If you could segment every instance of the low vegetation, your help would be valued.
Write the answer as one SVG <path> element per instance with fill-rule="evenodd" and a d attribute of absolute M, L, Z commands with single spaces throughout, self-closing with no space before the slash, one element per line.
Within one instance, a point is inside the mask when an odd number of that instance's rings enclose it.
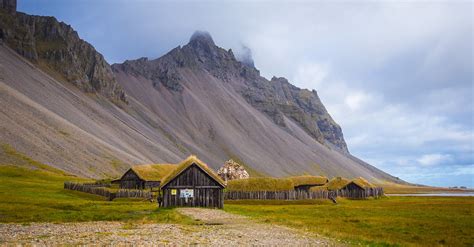
<path fill-rule="evenodd" d="M 322 185 L 327 183 L 328 181 L 329 180 L 325 177 L 321 176 L 301 175 L 303 176 L 297 176 L 289 177 L 289 179 L 293 181 L 294 186 L 307 185 Z"/>
<path fill-rule="evenodd" d="M 63 176 L 68 176 L 68 174 L 63 171 L 44 164 L 35 160 L 24 154 L 18 151 L 10 145 L 6 144 L 0 144 L 0 165 L 5 164 L 31 168 L 43 170 L 62 175 Z"/>
<path fill-rule="evenodd" d="M 324 186 L 324 187 L 328 189 L 329 190 L 337 190 L 341 189 L 351 181 L 347 179 L 342 177 L 336 177 L 332 179 Z"/>
<path fill-rule="evenodd" d="M 8 145 L 2 145 L 0 151 L 0 222 L 68 222 L 109 220 L 132 221 L 159 222 L 188 223 L 193 220 L 179 214 L 172 209 L 158 209 L 157 204 L 142 200 L 118 199 L 111 202 L 102 197 L 80 192 L 62 189 L 64 181 L 92 182 L 92 181 L 72 176 L 62 171 L 38 162 L 23 154 Z"/>
<path fill-rule="evenodd" d="M 474 190 L 470 189 L 450 188 L 434 187 L 424 186 L 404 185 L 389 183 L 385 183 L 385 184 L 380 185 L 384 187 L 384 190 L 386 194 L 407 194 L 428 193 L 449 193 L 470 192 L 474 192 Z"/>
<path fill-rule="evenodd" d="M 358 244 L 365 244 L 385 246 L 392 245 L 415 245 L 434 246 L 438 245 L 459 246 L 471 246 L 474 242 L 474 197 L 387 197 L 382 199 L 372 200 L 354 200 L 338 199 L 339 204 L 332 204 L 328 200 L 286 201 L 232 201 L 226 202 L 225 211 L 249 216 L 259 221 L 274 224 L 279 224 L 311 232 L 349 241 Z"/>
<path fill-rule="evenodd" d="M 281 178 L 261 177 L 251 178 L 246 179 L 234 180 L 228 181 L 227 185 L 226 190 L 231 191 L 286 191 L 294 189 L 294 185 L 292 180 L 287 178 Z"/>
<path fill-rule="evenodd" d="M 434 246 L 438 245 L 459 246 L 471 246 L 474 242 L 474 197 L 386 197 L 378 200 L 349 200 L 338 198 L 338 204 L 334 204 L 328 200 L 313 200 L 283 201 L 279 200 L 259 201 L 244 200 L 236 201 L 226 201 L 224 210 L 233 213 L 246 215 L 260 222 L 278 224 L 359 244 L 370 245 L 417 245 Z M 144 222 L 191 224 L 196 222 L 172 209 L 157 208 L 157 204 L 142 200 L 118 199 L 110 202 L 99 196 L 63 189 L 63 181 L 72 181 L 92 182 L 92 181 L 75 177 L 36 161 L 10 147 L 4 145 L 0 150 L 0 222 L 16 222 L 28 224 L 30 222 L 66 222 L 89 221 L 124 221 L 134 224 Z M 289 179 L 255 178 L 240 181 L 238 188 L 244 190 L 289 190 L 295 184 Z M 233 185 L 236 181 L 229 181 L 230 189 Z"/>
<path fill-rule="evenodd" d="M 107 201 L 102 197 L 80 192 L 72 191 L 63 189 L 63 182 L 72 178 L 61 174 L 40 170 L 35 170 L 4 165 L 0 165 L 0 195 L 2 200 L 0 202 L 0 222 L 66 222 L 111 220 L 130 221 L 159 222 L 186 223 L 192 221 L 171 209 L 158 209 L 156 203 L 151 203 L 147 201 L 126 199 L 117 199 L 111 202 Z"/>

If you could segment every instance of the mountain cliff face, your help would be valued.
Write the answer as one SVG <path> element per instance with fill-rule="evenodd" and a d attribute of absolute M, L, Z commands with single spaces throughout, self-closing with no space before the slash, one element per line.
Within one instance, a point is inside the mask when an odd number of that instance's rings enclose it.
<path fill-rule="evenodd" d="M 16 12 L 16 0 L 1 0 L 0 19 L 0 39 L 10 47 L 26 58 L 37 64 L 47 72 L 59 79 L 63 79 L 70 82 L 82 90 L 87 93 L 97 93 L 118 102 L 126 102 L 126 97 L 123 91 L 116 82 L 110 67 L 101 54 L 96 51 L 93 46 L 79 38 L 78 34 L 68 25 L 62 22 L 58 22 L 54 17 L 48 17 L 27 15 L 23 13 Z"/>
<path fill-rule="evenodd" d="M 197 71 L 202 70 L 225 82 L 236 82 L 233 86 L 246 100 L 251 105 L 271 118 L 273 122 L 282 127 L 287 128 L 284 117 L 288 117 L 296 122 L 311 136 L 321 143 L 336 148 L 344 153 L 348 153 L 347 145 L 344 140 L 341 128 L 330 116 L 321 102 L 316 92 L 298 88 L 292 85 L 284 78 L 273 77 L 270 81 L 260 76 L 258 69 L 238 61 L 231 50 L 227 51 L 216 46 L 208 33 L 198 31 L 191 38 L 189 43 L 183 47 L 177 47 L 162 57 L 151 61 L 145 58 L 114 65 L 114 70 L 120 70 L 138 76 L 142 76 L 153 81 L 154 86 L 162 85 L 172 90 L 179 92 L 183 89 L 178 69 L 187 68 Z"/>
<path fill-rule="evenodd" d="M 283 78 L 264 79 L 251 62 L 239 62 L 231 51 L 216 46 L 210 35 L 204 32 L 197 32 L 186 45 L 177 47 L 158 59 L 150 60 L 143 58 L 109 66 L 102 56 L 91 45 L 81 40 L 71 27 L 50 17 L 32 16 L 12 11 L 12 0 L 0 0 L 0 36 L 3 42 L 0 46 L 0 162 L 4 164 L 2 147 L 7 145 L 39 161 L 81 176 L 98 178 L 118 176 L 133 164 L 178 162 L 190 154 L 195 154 L 215 169 L 231 158 L 244 166 L 251 176 L 261 175 L 280 176 L 307 174 L 366 178 L 372 182 L 401 181 L 354 157 L 348 152 L 341 129 L 332 119 L 321 102 L 316 92 L 297 88 Z M 90 97 L 91 92 L 101 97 Z"/>
<path fill-rule="evenodd" d="M 0 0 L 0 9 L 3 9 L 9 13 L 15 13 L 16 11 L 16 4 L 17 6 L 16 0 Z"/>

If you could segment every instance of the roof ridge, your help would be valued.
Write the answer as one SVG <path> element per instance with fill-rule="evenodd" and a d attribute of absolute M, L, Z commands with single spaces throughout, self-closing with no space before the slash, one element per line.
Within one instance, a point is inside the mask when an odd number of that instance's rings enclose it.
<path fill-rule="evenodd" d="M 180 173 L 193 164 L 196 164 L 198 167 L 215 180 L 220 184 L 225 187 L 225 185 L 221 178 L 213 171 L 211 169 L 207 164 L 202 161 L 195 155 L 190 155 L 185 159 L 181 162 L 179 164 L 176 169 L 172 171 L 163 179 L 161 185 L 160 183 L 160 188 L 164 187 L 166 185 L 180 174 Z"/>

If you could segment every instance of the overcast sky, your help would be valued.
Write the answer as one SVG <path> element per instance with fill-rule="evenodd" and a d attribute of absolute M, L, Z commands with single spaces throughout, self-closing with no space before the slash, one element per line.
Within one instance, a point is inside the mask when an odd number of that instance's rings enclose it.
<path fill-rule="evenodd" d="M 474 186 L 474 158 L 473 17 L 473 3 L 469 1 L 426 1 L 411 3 L 404 1 L 376 2 L 323 2 L 273 2 L 261 1 L 257 3 L 228 1 L 224 4 L 220 1 L 201 2 L 193 1 L 152 1 L 88 0 L 76 1 L 50 0 L 19 0 L 19 11 L 41 15 L 51 15 L 73 26 L 82 38 L 91 43 L 112 63 L 143 57 L 157 58 L 176 46 L 186 44 L 194 30 L 206 30 L 211 33 L 217 45 L 239 51 L 243 45 L 251 48 L 256 66 L 265 77 L 283 76 L 299 87 L 317 90 L 323 102 L 332 116 L 342 127 L 350 152 L 373 165 L 410 182 L 442 186 Z"/>

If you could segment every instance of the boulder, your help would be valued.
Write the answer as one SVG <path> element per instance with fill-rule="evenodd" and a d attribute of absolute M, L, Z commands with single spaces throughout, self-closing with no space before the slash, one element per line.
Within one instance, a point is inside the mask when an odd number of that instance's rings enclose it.
<path fill-rule="evenodd" d="M 227 161 L 226 161 L 222 167 L 217 171 L 218 175 L 227 183 L 227 181 L 241 179 L 245 179 L 250 177 L 248 172 L 246 171 L 244 167 L 231 159 Z"/>

